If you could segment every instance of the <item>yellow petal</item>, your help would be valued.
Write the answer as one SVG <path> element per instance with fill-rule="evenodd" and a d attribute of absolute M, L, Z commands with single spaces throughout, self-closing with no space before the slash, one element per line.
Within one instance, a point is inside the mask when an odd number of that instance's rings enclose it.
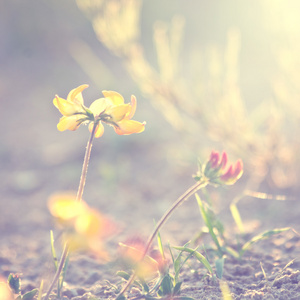
<path fill-rule="evenodd" d="M 96 100 L 90 105 L 89 110 L 92 111 L 93 115 L 96 117 L 98 116 L 108 108 L 111 106 L 112 106 L 112 104 L 110 100 L 105 98 L 101 98 Z"/>
<path fill-rule="evenodd" d="M 80 86 L 70 91 L 67 97 L 67 100 L 73 102 L 77 102 L 83 105 L 83 98 L 81 92 L 89 86 L 86 84 L 82 85 L 80 85 Z"/>
<path fill-rule="evenodd" d="M 133 94 L 131 97 L 131 109 L 129 113 L 126 117 L 126 119 L 130 120 L 134 115 L 136 110 L 136 98 Z"/>
<path fill-rule="evenodd" d="M 123 104 L 121 105 L 113 106 L 110 108 L 106 110 L 106 113 L 112 117 L 112 121 L 114 122 L 118 122 L 122 120 L 130 111 L 131 109 L 131 105 L 129 104 Z"/>
<path fill-rule="evenodd" d="M 144 131 L 144 129 L 145 123 L 141 123 L 137 121 L 131 120 L 123 120 L 117 123 L 119 127 L 115 126 L 114 127 L 116 133 L 120 135 L 128 135 L 134 133 L 139 133 Z"/>
<path fill-rule="evenodd" d="M 113 104 L 114 105 L 119 105 L 124 104 L 124 100 L 122 96 L 118 93 L 113 91 L 102 91 L 103 94 L 105 98 L 111 99 L 110 100 Z"/>
<path fill-rule="evenodd" d="M 104 132 L 104 127 L 101 122 L 99 122 L 95 131 L 95 138 L 98 138 L 102 136 Z M 91 122 L 89 125 L 89 130 L 91 133 L 94 125 L 94 122 Z"/>
<path fill-rule="evenodd" d="M 62 117 L 57 125 L 57 129 L 60 131 L 71 130 L 71 131 L 75 131 L 80 126 L 78 123 L 78 121 L 81 117 L 78 115 L 74 115 L 70 116 L 64 116 Z"/>
<path fill-rule="evenodd" d="M 3 282 L 0 282 L 0 295 L 1 295 L 0 299 L 7 300 L 12 300 L 14 299 L 13 292 L 12 294 L 11 290 L 6 283 L 5 281 L 4 283 L 4 279 L 3 277 Z"/>
<path fill-rule="evenodd" d="M 62 115 L 66 116 L 70 116 L 74 114 L 79 112 L 83 112 L 83 111 L 82 107 L 75 104 L 71 102 L 57 96 L 53 99 L 53 104 L 57 107 Z"/>
<path fill-rule="evenodd" d="M 84 235 L 91 237 L 91 236 L 100 237 L 102 233 L 105 229 L 103 225 L 104 225 L 101 215 L 96 211 L 91 209 L 89 209 L 84 213 L 80 215 L 76 218 L 75 226 L 74 226 L 76 231 L 81 234 Z"/>
<path fill-rule="evenodd" d="M 48 203 L 48 207 L 51 214 L 55 217 L 60 218 L 58 219 L 68 220 L 72 219 L 78 216 L 88 209 L 88 206 L 82 200 L 81 202 L 77 201 L 76 200 L 76 196 L 74 193 L 68 192 L 64 192 L 66 193 L 60 193 L 54 194 L 49 198 Z"/>

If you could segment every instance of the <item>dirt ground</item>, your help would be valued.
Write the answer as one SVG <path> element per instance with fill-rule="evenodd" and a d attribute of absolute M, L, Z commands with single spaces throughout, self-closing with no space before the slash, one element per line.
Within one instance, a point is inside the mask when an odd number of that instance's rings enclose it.
<path fill-rule="evenodd" d="M 91 206 L 110 216 L 120 226 L 120 232 L 107 242 L 107 250 L 115 257 L 118 243 L 135 236 L 147 239 L 153 227 L 153 220 L 158 220 L 179 195 L 194 183 L 192 176 L 197 170 L 197 152 L 193 158 L 184 156 L 186 145 L 180 144 L 181 138 L 150 103 L 140 95 L 135 85 L 117 59 L 98 43 L 89 24 L 73 5 L 69 20 L 63 18 L 67 8 L 56 11 L 53 4 L 39 3 L 36 11 L 21 3 L 16 7 L 5 0 L 0 6 L 0 27 L 8 29 L 2 31 L 2 41 L 6 41 L 1 53 L 0 88 L 1 113 L 0 122 L 0 161 L 1 165 L 0 182 L 0 276 L 5 279 L 11 273 L 22 273 L 22 292 L 39 287 L 42 278 L 48 286 L 55 270 L 51 259 L 49 231 L 53 229 L 58 232 L 47 208 L 47 198 L 56 191 L 76 190 L 80 175 L 83 156 L 88 136 L 87 128 L 81 128 L 76 132 L 58 132 L 56 127 L 60 114 L 51 103 L 55 94 L 65 97 L 70 90 L 83 83 L 89 83 L 90 87 L 84 95 L 89 103 L 98 97 L 101 89 L 114 89 L 123 93 L 128 100 L 131 93 L 138 95 L 137 121 L 147 121 L 146 131 L 142 134 L 123 137 L 116 136 L 111 128 L 106 128 L 104 136 L 94 142 L 85 191 L 83 198 Z M 228 285 L 233 299 L 300 299 L 300 236 L 291 230 L 255 244 L 240 260 L 226 256 L 223 279 Z M 246 229 L 246 236 L 237 238 L 237 230 L 229 211 L 229 205 L 246 185 L 252 170 L 245 170 L 244 176 L 236 186 L 223 190 L 210 189 L 218 216 L 225 226 L 225 233 L 232 247 L 236 247 L 265 230 L 284 227 L 291 227 L 300 233 L 300 203 L 295 191 L 272 189 L 265 183 L 258 187 L 259 191 L 274 194 L 283 193 L 292 198 L 286 201 L 265 200 L 246 197 L 240 201 L 239 207 Z M 114 299 L 122 283 L 115 274 L 119 266 L 111 262 L 105 265 L 86 253 L 71 256 L 63 294 L 65 299 L 75 300 L 100 299 Z M 180 246 L 196 236 L 203 226 L 196 200 L 192 197 L 177 210 L 161 231 L 164 243 Z M 195 299 L 222 299 L 218 279 L 207 278 L 205 269 L 196 261 L 191 260 L 179 276 L 183 281 L 181 296 L 189 296 Z M 93 82 L 72 59 L 66 49 L 73 37 L 93 40 L 91 45 L 97 49 L 107 64 L 101 71 L 99 82 Z M 50 31 L 46 25 L 58 18 L 61 24 L 54 24 Z M 129 293 L 129 298 L 137 297 L 133 287 Z M 208 250 L 206 254 L 209 260 L 214 261 Z M 74 21 L 76 25 L 78 35 L 74 35 Z M 113 87 L 120 82 L 120 89 Z M 41 28 L 35 24 L 45 24 Z M 198 243 L 208 243 L 207 239 Z M 58 241 L 57 248 L 62 248 Z"/>

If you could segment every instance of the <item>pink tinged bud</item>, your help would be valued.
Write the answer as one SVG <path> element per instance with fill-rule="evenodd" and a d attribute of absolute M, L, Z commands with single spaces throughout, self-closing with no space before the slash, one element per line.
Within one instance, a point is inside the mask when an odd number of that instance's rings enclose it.
<path fill-rule="evenodd" d="M 219 165 L 220 170 L 221 169 L 224 169 L 226 167 L 228 159 L 227 158 L 227 153 L 224 151 L 222 154 L 221 161 Z"/>
<path fill-rule="evenodd" d="M 236 180 L 240 178 L 242 176 L 243 172 L 243 165 L 242 160 L 238 160 L 236 163 L 235 167 L 234 174 L 233 174 L 236 179 Z"/>
<path fill-rule="evenodd" d="M 242 176 L 243 172 L 243 164 L 241 160 L 238 160 L 235 165 L 234 168 L 231 164 L 230 166 L 226 172 L 221 176 L 220 175 L 220 180 L 225 184 L 229 185 L 233 184 Z"/>
<path fill-rule="evenodd" d="M 209 162 L 210 162 L 211 168 L 216 169 L 214 168 L 218 167 L 219 157 L 219 153 L 214 151 L 212 151 L 211 154 Z"/>
<path fill-rule="evenodd" d="M 231 164 L 230 166 L 226 172 L 221 176 L 220 177 L 221 180 L 225 182 L 232 178 L 233 172 L 233 168 Z"/>

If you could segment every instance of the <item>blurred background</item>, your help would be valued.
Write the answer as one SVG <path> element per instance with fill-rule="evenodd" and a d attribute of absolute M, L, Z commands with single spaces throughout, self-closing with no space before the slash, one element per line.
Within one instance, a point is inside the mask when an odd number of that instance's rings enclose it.
<path fill-rule="evenodd" d="M 294 200 L 299 190 L 299 132 L 300 110 L 299 100 L 300 78 L 300 2 L 295 0 L 287 2 L 276 0 L 240 1 L 124 0 L 40 0 L 14 1 L 2 0 L 0 4 L 0 79 L 1 137 L 0 141 L 1 181 L 0 219 L 1 239 L 11 240 L 17 246 L 22 235 L 37 240 L 34 250 L 39 248 L 38 242 L 53 225 L 47 209 L 47 199 L 50 194 L 63 190 L 77 190 L 85 148 L 89 134 L 84 125 L 76 132 L 60 132 L 55 128 L 61 115 L 51 102 L 56 94 L 65 99 L 70 90 L 82 84 L 91 85 L 83 94 L 87 106 L 100 97 L 102 90 L 114 90 L 122 94 L 128 103 L 132 94 L 136 95 L 138 104 L 135 120 L 147 122 L 145 133 L 128 136 L 117 136 L 111 128 L 106 128 L 104 136 L 94 141 L 84 197 L 89 204 L 112 216 L 129 232 L 138 232 L 147 236 L 153 225 L 153 218 L 158 219 L 176 198 L 194 183 L 191 175 L 197 172 L 197 158 L 204 162 L 209 156 L 211 150 L 226 150 L 230 160 L 243 159 L 246 170 L 241 181 L 231 189 L 213 194 L 219 211 L 225 219 L 229 213 L 228 206 L 235 196 L 246 188 L 256 191 L 285 195 Z M 240 204 L 243 219 L 261 219 L 263 224 L 269 216 L 272 223 L 276 218 L 276 226 L 285 225 L 297 226 L 300 210 L 298 201 L 273 202 L 248 197 Z M 195 201 L 190 201 L 189 205 L 184 205 L 168 229 L 176 234 L 183 229 L 195 231 L 195 224 L 201 223 Z"/>

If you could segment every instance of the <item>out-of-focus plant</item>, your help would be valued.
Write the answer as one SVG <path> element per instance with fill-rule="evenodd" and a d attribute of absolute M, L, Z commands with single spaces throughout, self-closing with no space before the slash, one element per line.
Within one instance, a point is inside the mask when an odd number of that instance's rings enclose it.
<path fill-rule="evenodd" d="M 239 82 L 239 56 L 241 44 L 240 32 L 235 27 L 228 31 L 227 42 L 224 48 L 213 45 L 187 49 L 183 47 L 185 20 L 184 16 L 174 16 L 169 24 L 161 21 L 156 21 L 153 27 L 153 39 L 157 57 L 158 70 L 147 57 L 143 42 L 140 22 L 143 0 L 97 0 L 93 1 L 77 0 L 78 6 L 90 19 L 99 41 L 115 54 L 123 60 L 124 65 L 140 88 L 142 92 L 175 129 L 186 134 L 181 137 L 193 151 L 203 145 L 204 140 L 211 144 L 216 142 L 237 156 L 242 158 L 249 173 L 249 187 L 255 189 L 265 179 L 270 185 L 285 188 L 295 186 L 300 162 L 298 157 L 299 141 L 290 129 L 299 127 L 299 113 L 297 101 L 299 92 L 299 78 L 296 66 L 298 62 L 295 47 L 279 45 L 277 51 L 279 75 L 271 79 L 275 95 L 270 99 L 262 99 L 253 107 L 247 107 L 243 98 Z M 295 45 L 295 39 L 288 39 L 289 45 Z M 267 7 L 267 1 L 260 5 Z M 194 137 L 201 135 L 201 141 Z M 275 26 L 275 30 L 285 31 Z M 83 66 L 86 71 L 88 66 Z"/>
<path fill-rule="evenodd" d="M 57 94 L 53 100 L 54 106 L 59 110 L 62 115 L 57 126 L 58 130 L 62 131 L 69 130 L 74 131 L 78 129 L 81 124 L 86 124 L 91 134 L 87 144 L 77 195 L 61 194 L 52 196 L 49 201 L 49 210 L 62 226 L 64 230 L 64 248 L 59 263 L 55 262 L 56 272 L 45 296 L 44 300 L 48 300 L 53 287 L 58 281 L 58 297 L 60 293 L 64 279 L 69 253 L 73 251 L 84 250 L 90 250 L 103 258 L 107 255 L 102 246 L 103 241 L 107 236 L 111 234 L 111 227 L 108 219 L 95 210 L 91 208 L 82 201 L 82 197 L 84 189 L 93 140 L 102 136 L 104 132 L 104 128 L 103 123 L 112 126 L 118 135 L 127 135 L 144 131 L 145 124 L 132 120 L 136 110 L 136 98 L 132 95 L 130 104 L 125 104 L 123 98 L 119 93 L 112 91 L 103 91 L 104 97 L 96 100 L 87 108 L 84 104 L 82 92 L 89 85 L 82 85 L 72 90 L 71 90 L 66 99 L 60 98 Z M 56 262 L 56 255 L 53 242 L 51 238 L 51 249 L 53 258 Z"/>
<path fill-rule="evenodd" d="M 149 255 L 146 255 L 142 260 L 145 243 L 139 239 L 130 240 L 125 243 L 127 244 L 120 243 L 120 261 L 126 270 L 134 271 L 136 275 L 133 285 L 138 291 L 139 295 L 132 296 L 134 297 L 144 296 L 147 300 L 162 299 L 193 300 L 193 298 L 181 295 L 181 289 L 182 281 L 179 280 L 180 271 L 191 255 L 188 255 L 184 260 L 183 251 L 179 251 L 179 253 L 176 257 L 174 256 L 170 246 L 168 247 L 172 258 L 172 264 L 166 256 L 160 234 L 158 233 L 157 237 L 158 241 L 158 250 L 150 248 Z M 125 271 L 118 271 L 116 274 L 126 280 L 130 280 L 130 274 Z M 122 294 L 117 299 L 127 299 Z M 171 266 L 173 270 L 171 273 Z"/>
<path fill-rule="evenodd" d="M 2 298 L 0 298 L 0 299 L 7 300 L 14 300 L 13 294 L 11 290 L 7 284 L 6 282 L 2 281 L 0 281 L 0 294 Z"/>
<path fill-rule="evenodd" d="M 38 292 L 38 289 L 34 289 L 25 293 L 21 293 L 21 279 L 20 274 L 16 274 L 10 273 L 8 277 L 6 282 L 2 281 L 2 278 L 0 278 L 0 299 L 3 300 L 33 300 L 35 296 Z"/>

